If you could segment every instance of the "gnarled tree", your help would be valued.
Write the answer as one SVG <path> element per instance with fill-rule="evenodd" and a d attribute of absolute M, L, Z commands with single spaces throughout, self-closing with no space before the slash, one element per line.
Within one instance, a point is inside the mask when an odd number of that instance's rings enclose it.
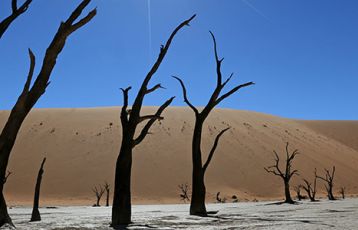
<path fill-rule="evenodd" d="M 105 187 L 104 189 L 100 184 L 99 189 L 98 189 L 96 185 L 93 189 L 92 187 L 92 190 L 96 197 L 96 203 L 92 206 L 96 207 L 100 207 L 100 201 L 105 191 Z"/>
<path fill-rule="evenodd" d="M 314 173 L 314 177 L 313 186 L 308 180 L 304 179 L 302 180 L 306 183 L 303 185 L 301 185 L 303 189 L 307 192 L 308 197 L 309 197 L 311 202 L 315 202 L 316 201 L 315 197 L 316 193 L 317 177 L 317 172 L 316 167 Z"/>
<path fill-rule="evenodd" d="M 50 76 L 55 65 L 58 56 L 64 47 L 67 39 L 72 33 L 86 24 L 97 14 L 95 9 L 90 12 L 83 18 L 75 22 L 80 16 L 84 8 L 89 4 L 91 0 L 83 0 L 66 21 L 61 23 L 57 32 L 47 50 L 39 73 L 32 86 L 31 83 L 34 72 L 35 64 L 35 57 L 31 50 L 29 50 L 30 62 L 30 67 L 26 82 L 20 95 L 11 111 L 8 119 L 0 135 L 0 179 L 4 180 L 10 155 L 18 133 L 24 120 L 32 108 L 44 93 L 49 83 Z M 0 227 L 5 224 L 13 225 L 10 216 L 8 215 L 6 202 L 3 193 L 3 182 L 0 185 Z"/>
<path fill-rule="evenodd" d="M 32 222 L 35 221 L 41 221 L 41 216 L 39 210 L 39 206 L 40 190 L 41 186 L 42 178 L 44 172 L 43 168 L 46 161 L 46 158 L 44 158 L 41 164 L 38 174 L 36 182 L 35 190 L 33 207 L 31 219 L 30 221 Z"/>
<path fill-rule="evenodd" d="M 192 173 L 192 192 L 190 210 L 190 215 L 207 216 L 207 213 L 205 205 L 205 201 L 206 191 L 204 177 L 205 177 L 205 173 L 211 161 L 217 147 L 220 138 L 229 128 L 223 129 L 216 137 L 213 145 L 208 155 L 206 162 L 203 165 L 202 158 L 202 154 L 201 145 L 203 124 L 210 113 L 219 103 L 241 89 L 254 84 L 252 81 L 235 87 L 221 95 L 222 91 L 233 75 L 232 73 L 224 82 L 222 78 L 221 67 L 223 59 L 219 59 L 217 49 L 216 40 L 212 32 L 210 32 L 214 45 L 214 53 L 216 65 L 217 84 L 206 106 L 200 111 L 189 101 L 184 83 L 180 78 L 173 76 L 174 78 L 178 80 L 182 88 L 184 100 L 185 103 L 191 108 L 195 115 L 195 124 L 192 141 L 192 164 L 193 168 Z"/>
<path fill-rule="evenodd" d="M 333 190 L 334 182 L 333 184 L 335 172 L 335 167 L 334 165 L 331 173 L 328 169 L 324 169 L 326 173 L 325 177 L 317 176 L 317 178 L 322 180 L 326 182 L 325 186 L 327 193 L 328 199 L 331 200 L 336 200 L 336 199 L 333 194 Z"/>
<path fill-rule="evenodd" d="M 298 170 L 292 170 L 292 164 L 295 157 L 298 153 L 298 150 L 296 149 L 291 153 L 289 153 L 289 144 L 287 141 L 285 151 L 286 149 L 286 155 L 285 168 L 281 171 L 280 164 L 280 160 L 279 156 L 275 150 L 273 151 L 275 156 L 275 164 L 266 168 L 267 167 L 263 168 L 269 173 L 271 173 L 277 176 L 281 177 L 284 183 L 284 187 L 285 199 L 284 203 L 294 204 L 295 202 L 292 200 L 290 192 L 290 181 L 293 175 L 298 175 Z"/>
<path fill-rule="evenodd" d="M 7 29 L 8 29 L 12 22 L 22 14 L 27 11 L 28 8 L 32 0 L 27 0 L 19 7 L 18 8 L 17 0 L 12 0 L 11 2 L 12 14 L 7 17 L 0 22 L 0 40 Z"/>
<path fill-rule="evenodd" d="M 147 115 L 141 115 L 142 104 L 145 96 L 153 92 L 162 87 L 160 83 L 148 88 L 149 83 L 161 64 L 170 46 L 172 41 L 179 30 L 183 27 L 189 25 L 190 21 L 195 17 L 195 15 L 180 24 L 171 34 L 165 45 L 161 45 L 159 56 L 150 70 L 147 74 L 138 92 L 131 109 L 128 109 L 128 94 L 131 87 L 124 89 L 122 89 L 124 101 L 123 105 L 121 109 L 120 117 L 122 128 L 122 140 L 119 155 L 117 159 L 115 173 L 114 193 L 112 209 L 112 221 L 111 226 L 115 228 L 132 223 L 131 222 L 131 178 L 132 156 L 133 149 L 143 141 L 155 121 L 162 119 L 161 114 L 170 104 L 175 97 L 172 97 L 159 107 L 155 114 Z M 137 137 L 136 135 L 137 126 L 142 122 L 146 122 L 144 126 Z"/>

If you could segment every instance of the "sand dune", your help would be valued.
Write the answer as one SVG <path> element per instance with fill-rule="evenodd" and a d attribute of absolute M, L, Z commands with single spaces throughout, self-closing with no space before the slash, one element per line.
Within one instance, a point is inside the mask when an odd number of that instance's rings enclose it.
<path fill-rule="evenodd" d="M 272 164 L 274 149 L 283 156 L 286 141 L 290 141 L 290 147 L 299 149 L 300 153 L 293 164 L 300 172 L 300 176 L 294 179 L 293 184 L 301 183 L 302 177 L 312 178 L 314 168 L 317 167 L 319 173 L 323 174 L 323 167 L 336 166 L 336 191 L 341 186 L 345 186 L 349 194 L 358 194 L 358 121 L 297 121 L 254 112 L 223 109 L 213 111 L 205 125 L 203 143 L 204 151 L 208 152 L 216 135 L 222 129 L 228 126 L 232 127 L 222 138 L 206 177 L 208 200 L 213 202 L 216 192 L 220 191 L 223 196 L 230 197 L 235 194 L 241 199 L 272 199 L 282 197 L 280 179 L 266 173 L 262 167 Z M 42 191 L 42 202 L 48 204 L 94 204 L 94 197 L 90 188 L 105 181 L 113 183 L 114 167 L 120 144 L 119 107 L 109 108 L 75 109 L 34 109 L 25 122 L 19 135 L 10 160 L 9 170 L 13 172 L 6 185 L 5 192 L 10 205 L 23 204 L 31 204 L 35 180 L 42 157 L 47 156 Z M 190 109 L 179 107 L 172 107 L 164 113 L 165 119 L 155 124 L 145 141 L 134 149 L 133 180 L 132 193 L 134 203 L 179 203 L 177 184 L 190 182 L 191 172 L 191 139 L 194 117 Z M 0 128 L 4 125 L 9 111 L 0 111 Z M 144 113 L 148 113 L 155 108 L 146 107 Z M 323 192 L 323 183 L 318 185 Z"/>

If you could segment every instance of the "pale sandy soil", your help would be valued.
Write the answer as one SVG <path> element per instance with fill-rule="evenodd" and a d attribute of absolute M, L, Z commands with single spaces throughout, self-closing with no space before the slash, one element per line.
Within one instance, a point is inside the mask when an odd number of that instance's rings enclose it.
<path fill-rule="evenodd" d="M 135 205 L 133 208 L 133 224 L 125 229 L 158 229 L 163 230 L 186 229 L 207 230 L 230 229 L 266 230 L 271 229 L 284 230 L 288 229 L 301 230 L 337 229 L 352 230 L 356 230 L 358 225 L 358 199 L 347 199 L 345 200 L 312 202 L 304 201 L 296 205 L 287 205 L 289 204 L 276 205 L 271 202 L 249 202 L 230 204 L 211 204 L 207 206 L 209 211 L 219 211 L 214 217 L 202 218 L 188 215 L 189 205 Z M 44 208 L 40 209 L 42 216 L 42 221 L 38 222 L 28 223 L 32 209 L 21 207 L 16 207 L 9 210 L 17 229 L 24 230 L 42 229 L 55 230 L 73 230 L 77 229 L 88 230 L 93 229 L 110 230 L 109 225 L 110 221 L 111 207 L 102 207 L 98 208 L 86 207 L 60 207 L 56 209 L 48 209 Z"/>
<path fill-rule="evenodd" d="M 297 121 L 260 113 L 225 109 L 216 109 L 210 116 L 204 127 L 203 146 L 205 159 L 216 135 L 221 129 L 231 126 L 230 130 L 223 135 L 215 156 L 207 172 L 206 180 L 209 203 L 213 201 L 216 193 L 220 191 L 223 196 L 230 197 L 235 194 L 241 200 L 259 200 L 278 199 L 282 197 L 281 180 L 266 173 L 262 167 L 273 164 L 273 149 L 283 156 L 286 141 L 290 142 L 291 149 L 297 148 L 300 152 L 293 166 L 299 170 L 300 176 L 293 179 L 293 185 L 301 183 L 303 177 L 311 179 L 315 166 L 319 174 L 323 174 L 323 167 L 336 166 L 336 192 L 340 186 L 345 186 L 348 194 L 358 194 L 358 121 Z M 91 188 L 106 181 L 113 184 L 114 167 L 120 144 L 119 107 L 110 108 L 74 109 L 41 109 L 33 110 L 22 127 L 10 160 L 9 170 L 13 172 L 9 179 L 5 189 L 9 206 L 31 204 L 35 180 L 42 157 L 47 156 L 42 189 L 42 205 L 90 205 L 95 203 Z M 153 203 L 179 203 L 177 184 L 190 182 L 191 168 L 191 139 L 194 115 L 189 109 L 180 107 L 172 107 L 164 113 L 165 119 L 155 124 L 145 141 L 134 149 L 132 191 L 134 203 L 148 204 Z M 0 111 L 0 127 L 2 127 L 8 115 L 8 111 Z M 319 188 L 323 197 L 323 184 L 319 183 Z M 145 108 L 145 113 L 152 112 L 154 108 Z"/>

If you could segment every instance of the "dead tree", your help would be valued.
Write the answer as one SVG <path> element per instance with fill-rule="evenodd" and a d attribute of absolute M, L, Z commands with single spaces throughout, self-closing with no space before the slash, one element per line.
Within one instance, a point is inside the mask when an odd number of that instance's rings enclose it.
<path fill-rule="evenodd" d="M 172 41 L 179 30 L 185 26 L 189 25 L 189 23 L 195 16 L 195 15 L 180 24 L 171 34 L 165 45 L 161 45 L 159 56 L 150 70 L 147 74 L 137 94 L 131 109 L 128 109 L 128 93 L 131 88 L 122 89 L 124 101 L 121 111 L 120 117 L 122 128 L 122 138 L 120 150 L 116 164 L 114 190 L 112 213 L 112 221 L 111 226 L 115 228 L 132 223 L 131 222 L 131 178 L 132 156 L 132 150 L 144 140 L 154 122 L 163 118 L 161 115 L 164 110 L 168 107 L 174 98 L 172 97 L 159 107 L 155 114 L 149 115 L 141 115 L 142 104 L 145 96 L 163 87 L 159 84 L 157 84 L 148 88 L 148 84 L 160 66 L 170 46 Z M 142 122 L 146 122 L 144 126 L 137 137 L 136 134 L 137 126 Z"/>
<path fill-rule="evenodd" d="M 202 158 L 201 142 L 203 125 L 206 119 L 214 108 L 217 105 L 225 99 L 241 89 L 254 84 L 252 81 L 244 84 L 238 85 L 225 93 L 221 95 L 222 91 L 233 75 L 232 73 L 223 83 L 221 70 L 221 66 L 223 59 L 219 59 L 217 49 L 216 40 L 212 32 L 210 32 L 214 45 L 214 53 L 216 65 L 217 84 L 206 106 L 200 111 L 189 101 L 184 83 L 180 78 L 173 76 L 174 78 L 178 80 L 182 88 L 184 101 L 193 111 L 195 115 L 195 123 L 192 141 L 192 192 L 190 210 L 190 215 L 207 216 L 207 213 L 205 205 L 206 190 L 204 181 L 205 173 L 211 161 L 217 147 L 220 138 L 229 128 L 223 129 L 216 137 L 213 145 L 208 155 L 206 162 L 203 165 Z"/>
<path fill-rule="evenodd" d="M 89 4 L 91 0 L 83 0 L 66 21 L 61 23 L 55 36 L 46 51 L 39 74 L 31 87 L 31 83 L 34 72 L 35 64 L 35 57 L 31 50 L 29 50 L 30 62 L 30 69 L 23 89 L 16 103 L 11 111 L 8 119 L 0 135 L 0 179 L 4 180 L 9 159 L 11 151 L 14 145 L 18 133 L 23 122 L 30 111 L 40 97 L 44 94 L 49 82 L 50 77 L 58 56 L 64 48 L 67 38 L 74 32 L 89 22 L 96 14 L 96 9 L 92 10 L 88 15 L 81 19 L 77 20 L 80 16 L 84 8 Z M 7 223 L 13 226 L 11 219 L 8 214 L 6 202 L 3 195 L 3 185 L 1 182 L 0 187 L 0 227 Z"/>
<path fill-rule="evenodd" d="M 5 184 L 6 183 L 8 178 L 12 173 L 13 172 L 8 171 L 3 180 L 3 184 Z"/>
<path fill-rule="evenodd" d="M 96 185 L 93 189 L 92 187 L 92 191 L 95 193 L 96 199 L 96 203 L 92 206 L 96 207 L 100 207 L 100 201 L 105 191 L 105 187 L 104 189 L 100 184 L 99 189 L 98 189 Z"/>
<path fill-rule="evenodd" d="M 187 200 L 189 203 L 190 199 L 188 193 L 189 187 L 187 183 L 186 184 L 182 184 L 178 185 L 179 188 L 181 193 L 179 195 L 181 199 L 185 204 Z"/>
<path fill-rule="evenodd" d="M 289 144 L 287 141 L 286 146 L 286 156 L 285 169 L 281 171 L 279 163 L 280 159 L 276 151 L 275 150 L 273 151 L 275 156 L 275 164 L 266 168 L 264 168 L 268 173 L 272 173 L 273 175 L 281 177 L 284 183 L 284 187 L 285 199 L 284 203 L 294 204 L 295 203 L 292 199 L 290 193 L 290 181 L 293 175 L 298 175 L 298 170 L 292 170 L 292 164 L 295 157 L 298 153 L 298 151 L 296 148 L 290 155 L 289 151 L 288 146 L 289 148 Z"/>
<path fill-rule="evenodd" d="M 316 201 L 315 197 L 316 193 L 317 177 L 317 171 L 315 167 L 314 176 L 313 186 L 311 185 L 313 184 L 308 181 L 309 180 L 303 179 L 303 180 L 305 183 L 305 185 L 301 185 L 303 189 L 307 192 L 308 197 L 309 197 L 311 202 L 315 202 Z"/>
<path fill-rule="evenodd" d="M 110 184 L 107 183 L 109 182 L 105 182 L 104 187 L 104 188 L 106 192 L 106 207 L 109 207 L 109 203 L 110 189 Z"/>
<path fill-rule="evenodd" d="M 340 190 L 339 191 L 342 197 L 342 199 L 345 199 L 345 192 L 346 188 L 344 187 L 340 187 Z"/>
<path fill-rule="evenodd" d="M 226 198 L 222 198 L 220 197 L 220 193 L 219 191 L 216 195 L 216 201 L 219 203 L 225 203 L 226 202 Z"/>
<path fill-rule="evenodd" d="M 331 200 L 336 200 L 336 199 L 333 194 L 333 190 L 334 182 L 333 184 L 335 172 L 335 166 L 333 166 L 332 173 L 329 170 L 325 169 L 324 169 L 326 173 L 325 177 L 317 176 L 317 178 L 322 180 L 326 182 L 325 186 L 327 193 L 328 199 Z"/>
<path fill-rule="evenodd" d="M 12 14 L 7 17 L 0 22 L 0 39 L 1 39 L 6 30 L 7 30 L 13 21 L 22 14 L 26 12 L 32 0 L 27 0 L 19 7 L 18 8 L 17 1 L 18 0 L 12 0 L 11 2 Z"/>
<path fill-rule="evenodd" d="M 39 206 L 40 190 L 41 186 L 42 178 L 44 172 L 43 168 L 46 161 L 46 158 L 44 158 L 42 162 L 38 173 L 35 189 L 34 200 L 32 214 L 30 222 L 37 221 L 41 221 L 41 218 L 39 210 Z"/>
<path fill-rule="evenodd" d="M 294 186 L 294 190 L 296 193 L 296 197 L 300 202 L 303 198 L 304 200 L 304 196 L 301 195 L 301 187 L 303 186 L 299 185 L 298 186 Z"/>

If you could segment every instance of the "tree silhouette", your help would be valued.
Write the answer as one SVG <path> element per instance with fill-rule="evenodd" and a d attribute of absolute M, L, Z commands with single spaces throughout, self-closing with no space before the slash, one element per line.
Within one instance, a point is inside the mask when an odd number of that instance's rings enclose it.
<path fill-rule="evenodd" d="M 43 168 L 46 161 L 46 158 L 44 158 L 42 162 L 38 173 L 35 189 L 34 200 L 32 214 L 30 222 L 37 221 L 41 221 L 41 218 L 39 210 L 39 205 L 40 191 L 42 179 L 42 176 L 44 172 Z"/>
<path fill-rule="evenodd" d="M 73 12 L 66 21 L 61 23 L 56 34 L 46 51 L 40 71 L 32 86 L 31 83 L 34 72 L 35 64 L 35 57 L 32 51 L 29 48 L 30 64 L 30 69 L 23 89 L 16 103 L 11 111 L 8 119 L 0 135 L 0 178 L 4 180 L 9 159 L 11 151 L 14 145 L 18 133 L 24 120 L 32 108 L 36 103 L 40 97 L 44 94 L 49 82 L 50 77 L 58 56 L 64 48 L 67 38 L 74 32 L 89 22 L 96 14 L 96 9 L 92 10 L 87 16 L 75 22 L 80 16 L 84 8 L 89 4 L 91 0 L 83 0 Z M 0 185 L 0 227 L 6 224 L 14 225 L 13 224 L 9 215 L 8 215 L 6 202 L 3 195 L 3 182 Z"/>
<path fill-rule="evenodd" d="M 312 202 L 316 201 L 315 197 L 316 193 L 317 177 L 317 172 L 316 167 L 314 173 L 314 177 L 313 186 L 308 180 L 304 179 L 302 180 L 306 183 L 303 185 L 301 185 L 303 189 L 307 192 L 308 197 L 309 197 L 311 202 Z"/>
<path fill-rule="evenodd" d="M 109 205 L 109 201 L 110 189 L 110 183 L 109 185 L 107 181 L 106 183 L 105 181 L 104 188 L 106 192 L 106 207 L 110 206 Z"/>
<path fill-rule="evenodd" d="M 346 188 L 344 187 L 340 187 L 339 193 L 341 194 L 343 200 L 344 198 L 345 200 L 345 192 Z"/>
<path fill-rule="evenodd" d="M 96 197 L 96 203 L 92 206 L 96 207 L 99 207 L 100 205 L 100 201 L 105 191 L 105 188 L 104 188 L 100 185 L 98 190 L 97 186 L 93 187 L 92 190 Z"/>
<path fill-rule="evenodd" d="M 331 173 L 328 169 L 324 169 L 326 173 L 325 176 L 326 177 L 317 176 L 317 178 L 322 180 L 326 182 L 325 186 L 327 193 L 328 199 L 331 200 L 336 200 L 336 199 L 333 194 L 333 189 L 334 183 L 333 183 L 335 172 L 335 167 L 334 165 Z"/>
<path fill-rule="evenodd" d="M 120 115 L 120 117 L 122 128 L 122 138 L 120 150 L 116 164 L 114 190 L 112 213 L 112 221 L 111 226 L 115 228 L 123 225 L 127 225 L 131 223 L 131 178 L 132 156 L 132 150 L 144 140 L 154 122 L 163 118 L 161 115 L 164 110 L 168 107 L 174 98 L 172 97 L 159 107 L 155 114 L 142 116 L 141 114 L 142 104 L 145 96 L 163 87 L 159 84 L 158 84 L 148 89 L 149 82 L 160 66 L 170 46 L 172 41 L 179 30 L 183 27 L 189 25 L 189 23 L 195 16 L 195 15 L 180 24 L 171 34 L 165 45 L 161 45 L 159 56 L 150 70 L 147 74 L 138 92 L 131 109 L 128 109 L 128 94 L 131 87 L 122 90 L 124 100 Z M 141 122 L 146 122 L 144 126 L 137 137 L 135 137 L 137 127 Z"/>
<path fill-rule="evenodd" d="M 298 153 L 298 149 L 294 150 L 290 155 L 289 151 L 288 146 L 289 148 L 289 144 L 287 141 L 286 146 L 286 156 L 285 169 L 281 171 L 279 164 L 280 159 L 276 151 L 275 150 L 273 151 L 275 156 L 275 164 L 266 168 L 267 167 L 264 168 L 268 173 L 272 173 L 273 175 L 281 177 L 284 183 L 285 200 L 284 203 L 288 203 L 292 204 L 296 203 L 292 200 L 290 193 L 290 181 L 293 175 L 298 175 L 298 170 L 292 170 L 292 164 L 295 157 Z"/>
<path fill-rule="evenodd" d="M 28 8 L 32 1 L 33 0 L 27 0 L 19 7 L 18 8 L 17 1 L 18 0 L 12 0 L 11 2 L 12 14 L 7 17 L 0 22 L 0 39 L 1 39 L 6 30 L 7 30 L 13 21 L 22 14 L 26 12 Z"/>
<path fill-rule="evenodd" d="M 190 201 L 190 199 L 188 193 L 189 187 L 187 183 L 183 184 L 178 185 L 179 190 L 180 188 L 181 193 L 179 195 L 181 199 L 185 204 L 186 201 Z"/>
<path fill-rule="evenodd" d="M 202 137 L 202 131 L 204 122 L 216 105 L 239 90 L 239 89 L 255 84 L 250 82 L 236 86 L 227 92 L 221 95 L 222 91 L 233 75 L 232 73 L 223 83 L 222 79 L 221 66 L 223 59 L 219 59 L 217 49 L 216 40 L 213 33 L 210 31 L 214 45 L 214 51 L 216 64 L 217 84 L 206 106 L 200 111 L 189 101 L 184 83 L 179 77 L 173 76 L 176 80 L 178 80 L 182 88 L 184 101 L 193 111 L 195 115 L 195 124 L 192 141 L 192 162 L 193 166 L 192 177 L 192 192 L 190 210 L 190 215 L 207 216 L 207 213 L 205 205 L 206 190 L 204 181 L 205 173 L 211 161 L 217 147 L 220 138 L 229 128 L 223 129 L 216 137 L 213 145 L 208 155 L 207 161 L 203 164 L 202 159 L 201 141 Z"/>

